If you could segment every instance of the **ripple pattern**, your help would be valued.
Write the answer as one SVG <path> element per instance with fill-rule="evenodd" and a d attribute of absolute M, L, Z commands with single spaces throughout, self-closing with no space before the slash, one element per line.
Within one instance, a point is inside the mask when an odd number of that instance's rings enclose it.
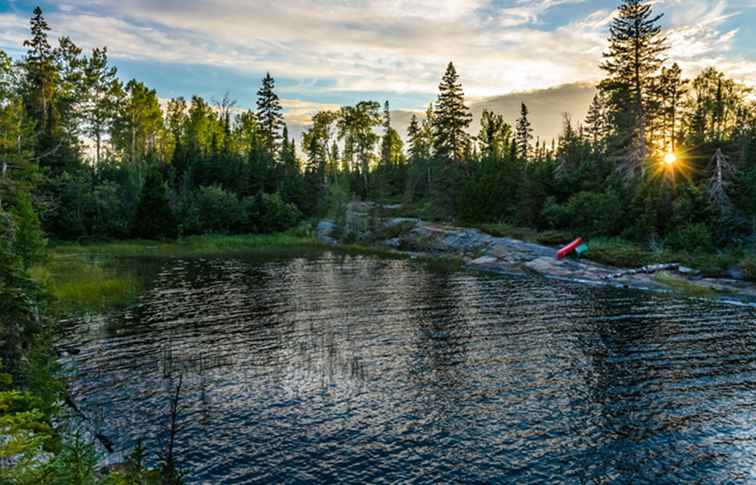
<path fill-rule="evenodd" d="M 174 260 L 166 263 L 140 302 L 122 313 L 92 316 L 65 322 L 65 345 L 81 350 L 62 362 L 72 381 L 72 394 L 114 440 L 118 449 L 126 453 L 140 437 L 154 450 L 164 435 L 165 411 L 173 379 L 183 375 L 178 454 L 189 483 L 297 483 L 301 482 L 396 483 L 504 482 L 509 483 L 726 483 L 756 481 L 756 310 L 747 308 L 632 291 L 554 283 L 535 278 L 428 272 L 408 262 L 328 254 L 316 257 L 262 262 L 243 258 Z"/>

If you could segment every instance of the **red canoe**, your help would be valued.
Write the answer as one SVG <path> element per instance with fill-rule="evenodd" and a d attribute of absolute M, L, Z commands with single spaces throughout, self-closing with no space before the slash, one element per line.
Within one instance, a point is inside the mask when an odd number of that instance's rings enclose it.
<path fill-rule="evenodd" d="M 556 254 L 556 259 L 560 260 L 564 258 L 570 254 L 578 248 L 584 242 L 582 236 L 571 243 L 559 250 Z"/>

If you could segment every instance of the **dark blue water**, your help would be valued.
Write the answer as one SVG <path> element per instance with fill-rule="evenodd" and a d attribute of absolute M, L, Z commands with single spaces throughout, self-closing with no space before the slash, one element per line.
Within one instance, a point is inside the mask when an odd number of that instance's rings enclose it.
<path fill-rule="evenodd" d="M 264 262 L 244 259 L 174 260 L 166 262 L 151 287 L 128 311 L 69 322 L 66 344 L 80 348 L 81 353 L 65 359 L 75 397 L 121 451 L 128 451 L 142 436 L 151 452 L 158 450 L 165 431 L 167 398 L 179 375 L 183 376 L 177 452 L 188 483 L 405 482 L 726 483 L 756 481 L 756 313 L 754 309 L 625 290 L 594 288 L 530 278 L 498 277 L 471 273 L 435 274 L 409 262 L 327 254 L 317 257 Z"/>

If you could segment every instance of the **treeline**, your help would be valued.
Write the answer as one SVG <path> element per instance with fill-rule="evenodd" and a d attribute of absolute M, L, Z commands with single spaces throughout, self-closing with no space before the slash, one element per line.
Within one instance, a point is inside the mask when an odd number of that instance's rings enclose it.
<path fill-rule="evenodd" d="M 401 201 L 426 217 L 473 222 L 499 222 L 542 229 L 560 229 L 710 250 L 720 243 L 735 243 L 754 231 L 756 208 L 754 109 L 749 90 L 710 67 L 692 80 L 683 79 L 680 67 L 663 62 L 667 44 L 651 6 L 637 0 L 625 0 L 611 24 L 609 46 L 601 67 L 606 74 L 584 121 L 573 120 L 566 116 L 562 135 L 550 143 L 534 139 L 526 105 L 513 125 L 497 113 L 483 112 L 479 134 L 468 133 L 471 117 L 455 67 L 450 63 L 440 85 L 438 99 L 423 116 L 413 116 L 405 142 L 392 126 L 389 106 L 370 101 L 315 115 L 297 150 L 295 140 L 289 138 L 273 79 L 267 74 L 259 90 L 256 110 L 240 111 L 228 97 L 211 103 L 199 97 L 170 99 L 163 107 L 155 91 L 135 80 L 123 84 L 108 60 L 105 47 L 86 55 L 65 36 L 53 49 L 41 10 L 35 10 L 25 57 L 17 63 L 2 55 L 2 194 L 10 208 L 9 184 L 33 189 L 34 205 L 48 234 L 61 239 L 142 237 L 157 238 L 212 232 L 269 232 L 288 228 L 303 218 L 314 217 L 352 197 Z M 85 151 L 81 139 L 90 140 L 91 150 Z"/>

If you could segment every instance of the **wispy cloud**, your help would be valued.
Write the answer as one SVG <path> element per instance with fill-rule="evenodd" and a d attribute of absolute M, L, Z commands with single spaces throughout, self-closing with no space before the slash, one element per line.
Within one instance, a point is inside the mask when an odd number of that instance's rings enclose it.
<path fill-rule="evenodd" d="M 88 47 L 108 45 L 113 58 L 227 68 L 256 75 L 267 70 L 279 77 L 333 92 L 434 94 L 445 64 L 452 59 L 460 71 L 467 95 L 486 96 L 599 78 L 602 51 L 606 48 L 606 33 L 614 8 L 595 0 L 388 0 L 383 2 L 363 0 L 259 0 L 255 2 L 237 2 L 233 0 L 68 0 L 65 8 L 50 13 L 50 23 L 58 32 L 70 35 L 78 43 Z M 756 0 L 656 0 L 659 7 L 668 13 L 665 18 L 671 47 L 670 56 L 691 73 L 710 61 L 752 82 L 756 79 L 753 61 L 740 55 L 732 46 L 740 31 L 732 24 L 742 8 L 750 10 Z M 0 15 L 0 46 L 16 45 L 25 35 L 27 20 L 16 13 Z"/>

